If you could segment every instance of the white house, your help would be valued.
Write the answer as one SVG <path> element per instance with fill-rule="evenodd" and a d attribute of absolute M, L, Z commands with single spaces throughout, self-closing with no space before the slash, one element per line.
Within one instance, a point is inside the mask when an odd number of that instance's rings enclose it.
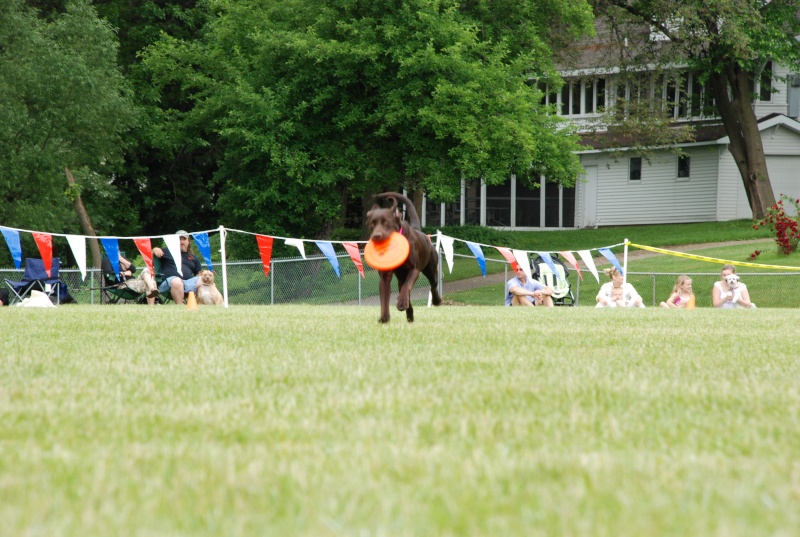
<path fill-rule="evenodd" d="M 423 226 L 470 224 L 519 229 L 574 228 L 615 225 L 679 223 L 732 220 L 752 217 L 742 181 L 728 148 L 728 139 L 704 88 L 693 80 L 691 73 L 680 73 L 673 78 L 643 73 L 641 84 L 619 83 L 618 71 L 580 66 L 561 73 L 567 82 L 559 93 L 546 93 L 546 103 L 555 105 L 561 114 L 587 129 L 592 120 L 599 117 L 598 110 L 619 95 L 631 98 L 633 91 L 646 100 L 658 96 L 672 107 L 675 124 L 690 123 L 695 126 L 695 142 L 677 145 L 682 149 L 680 157 L 672 151 L 657 151 L 649 159 L 624 148 L 611 151 L 602 134 L 584 137 L 585 149 L 578 154 L 586 173 L 573 188 L 563 188 L 542 181 L 542 188 L 528 189 L 512 178 L 502 186 L 487 186 L 478 181 L 464 182 L 460 202 L 453 204 L 425 203 L 422 212 Z M 800 74 L 791 73 L 779 65 L 769 61 L 754 89 L 758 99 L 754 104 L 772 185 L 776 199 L 782 194 L 800 198 Z"/>

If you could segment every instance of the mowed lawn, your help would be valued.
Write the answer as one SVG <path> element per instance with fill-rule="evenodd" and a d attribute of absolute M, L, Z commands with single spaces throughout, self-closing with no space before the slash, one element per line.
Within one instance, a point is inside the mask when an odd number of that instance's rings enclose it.
<path fill-rule="evenodd" d="M 63 306 L 54 310 L 0 309 L 3 337 L 0 365 L 0 535 L 9 536 L 307 535 L 312 536 L 450 535 L 721 536 L 797 535 L 800 527 L 800 371 L 796 309 L 666 311 L 578 308 L 533 311 L 498 307 L 416 307 L 417 322 L 409 326 L 395 309 L 390 325 L 378 326 L 376 307 L 265 306 L 189 311 L 179 306 Z"/>

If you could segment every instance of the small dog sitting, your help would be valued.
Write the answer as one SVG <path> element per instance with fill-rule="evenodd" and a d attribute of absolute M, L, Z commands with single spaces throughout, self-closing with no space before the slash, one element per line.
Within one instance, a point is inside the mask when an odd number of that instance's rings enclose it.
<path fill-rule="evenodd" d="M 729 287 L 729 291 L 721 293 L 721 298 L 733 297 L 732 302 L 737 304 L 741 296 L 741 291 L 737 289 L 738 284 L 740 280 L 739 276 L 735 274 L 730 274 L 725 277 L 725 281 L 727 282 Z"/>
<path fill-rule="evenodd" d="M 201 270 L 198 274 L 198 278 L 196 292 L 196 296 L 198 305 L 222 305 L 224 301 L 223 297 L 217 288 L 214 281 L 214 272 L 207 270 Z"/>

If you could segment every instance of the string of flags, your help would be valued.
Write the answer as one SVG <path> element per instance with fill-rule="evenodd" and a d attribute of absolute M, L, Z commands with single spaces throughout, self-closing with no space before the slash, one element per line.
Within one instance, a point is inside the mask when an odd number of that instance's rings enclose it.
<path fill-rule="evenodd" d="M 8 247 L 17 270 L 21 270 L 22 256 L 20 233 L 28 233 L 32 235 L 49 276 L 52 263 L 53 236 L 62 236 L 66 238 L 84 280 L 87 274 L 86 249 L 86 238 L 99 239 L 115 273 L 120 274 L 119 255 L 119 239 L 132 239 L 148 268 L 153 272 L 153 239 L 162 239 L 177 265 L 179 272 L 181 268 L 180 236 L 176 234 L 144 237 L 127 237 L 109 236 L 91 237 L 80 235 L 57 234 L 0 226 L 0 230 Z M 585 266 L 599 283 L 599 276 L 593 259 L 592 250 L 596 251 L 610 262 L 623 275 L 624 270 L 610 249 L 625 244 L 623 243 L 598 248 L 573 251 L 529 251 L 466 241 L 437 232 L 436 241 L 444 256 L 450 273 L 452 273 L 455 241 L 464 243 L 476 260 L 484 277 L 486 277 L 486 260 L 483 248 L 495 249 L 516 270 L 519 266 L 531 278 L 530 255 L 537 254 L 556 275 L 552 254 L 556 253 L 572 265 L 579 277 L 583 279 L 575 254 L 582 260 Z M 210 230 L 190 233 L 208 269 L 213 271 L 209 233 L 226 233 L 231 231 L 255 236 L 265 278 L 269 276 L 274 240 L 283 240 L 285 245 L 296 247 L 302 258 L 306 259 L 305 244 L 312 242 L 328 260 L 337 276 L 341 277 L 339 262 L 333 244 L 340 244 L 345 250 L 361 276 L 365 277 L 361 250 L 366 241 L 328 241 L 281 237 L 259 234 L 220 226 L 218 230 Z"/>

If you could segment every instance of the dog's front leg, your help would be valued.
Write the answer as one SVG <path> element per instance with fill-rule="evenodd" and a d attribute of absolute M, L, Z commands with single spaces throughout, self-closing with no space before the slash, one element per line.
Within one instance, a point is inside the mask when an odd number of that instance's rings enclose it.
<path fill-rule="evenodd" d="M 391 284 L 392 272 L 380 272 L 379 292 L 380 298 L 381 314 L 379 322 L 384 323 L 388 323 L 390 319 L 390 306 Z"/>

